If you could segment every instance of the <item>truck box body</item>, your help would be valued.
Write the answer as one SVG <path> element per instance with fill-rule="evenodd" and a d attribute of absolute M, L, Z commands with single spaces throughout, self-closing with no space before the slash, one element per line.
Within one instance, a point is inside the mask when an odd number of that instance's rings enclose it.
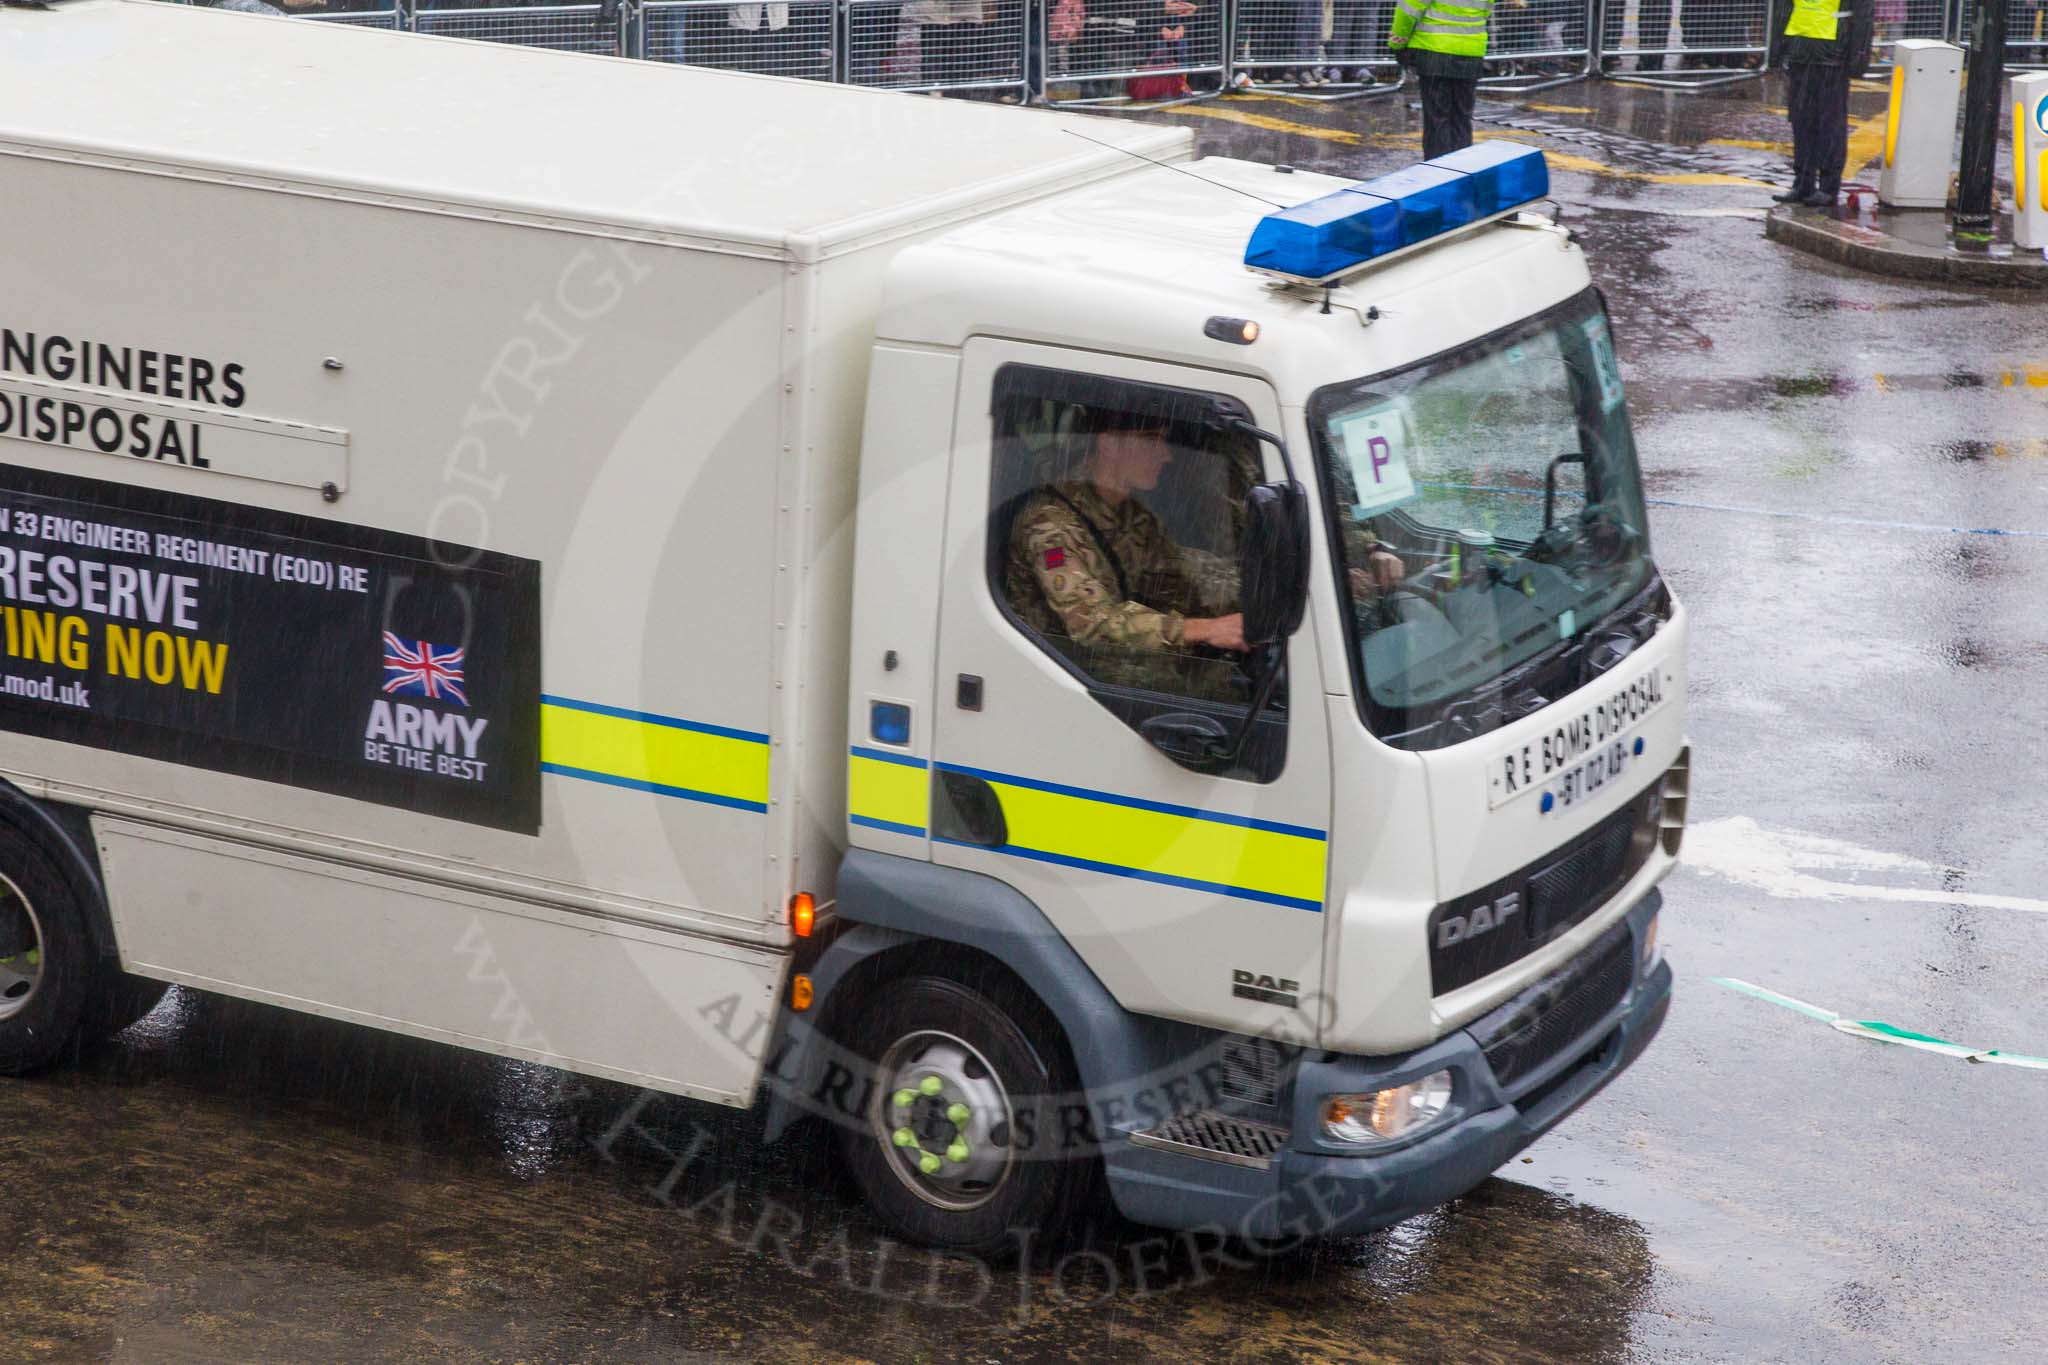
<path fill-rule="evenodd" d="M 125 680 L 133 711 L 87 735 L 11 718 L 0 769 L 28 792 L 96 810 L 123 955 L 133 970 L 732 1102 L 748 1100 L 758 1066 L 683 1004 L 743 996 L 767 1010 L 787 964 L 787 899 L 800 887 L 828 897 L 844 828 L 846 619 L 860 413 L 883 269 L 905 244 L 1006 205 L 1145 167 L 1067 131 L 1078 119 L 1001 119 L 1001 111 L 472 43 L 347 31 L 148 3 L 94 3 L 0 15 L 1 323 L 15 347 L 0 379 L 6 464 L 140 490 L 164 501 L 87 519 L 162 533 L 166 516 L 206 516 L 228 543 L 347 563 L 346 526 L 395 537 L 365 597 L 415 566 L 491 552 L 531 579 L 498 604 L 538 631 L 465 661 L 472 689 L 514 669 L 539 689 L 531 714 L 507 694 L 482 744 L 497 794 L 470 811 L 436 814 L 456 777 L 365 784 L 344 758 L 257 763 L 212 741 L 250 727 L 168 706 L 182 686 Z M 348 730 L 366 743 L 386 623 L 360 610 L 306 633 L 308 678 L 350 671 L 364 686 L 270 692 L 267 705 L 349 706 Z M 273 625 L 227 615 L 205 570 L 198 636 L 253 660 Z M 1089 136 L 1161 157 L 1185 154 L 1185 132 L 1088 124 Z M 61 426 L 65 405 L 122 415 L 116 454 Z M 68 517 L 93 490 L 82 484 L 23 512 Z M 144 351 L 181 358 L 179 381 L 144 376 Z M 75 545 L 9 538 L 16 549 L 90 557 Z M 462 757 L 461 735 L 401 747 Z M 103 672 L 105 620 L 91 618 L 92 672 Z M 211 403 L 192 390 L 195 359 L 212 367 Z M 152 449 L 127 453 L 138 413 Z M 300 599 L 273 581 L 270 602 L 289 611 Z M 199 432 L 162 453 L 158 431 Z M 511 1010 L 489 981 L 520 982 Z M 668 1020 L 706 1029 L 693 1048 Z M 39 678 L 34 658 L 0 665 Z"/>
<path fill-rule="evenodd" d="M 1672 991 L 1655 926 L 1686 807 L 1685 614 L 1656 567 L 1613 337 L 1576 239 L 1536 213 L 1542 163 L 1493 178 L 1432 162 L 1413 191 L 1192 154 L 1186 130 L 115 0 L 0 15 L 0 1072 L 61 979 L 21 954 L 39 922 L 18 868 L 72 847 L 100 950 L 132 972 L 738 1106 L 767 1090 L 771 1138 L 807 1114 L 832 1120 L 865 1197 L 907 1236 L 981 1252 L 1067 1199 L 1098 1158 L 1119 1209 L 1142 1222 L 1280 1237 L 1364 1232 L 1461 1194 L 1611 1081 L 1655 1036 Z M 1248 271 L 1247 239 L 1291 213 L 1359 242 L 1399 215 L 1399 246 L 1334 274 Z M 1135 588 L 1078 497 L 1159 528 Z M 1119 656 L 1086 616 L 1105 600 L 1151 616 L 1156 648 Z M 1079 573 L 1083 611 L 1054 609 Z"/>

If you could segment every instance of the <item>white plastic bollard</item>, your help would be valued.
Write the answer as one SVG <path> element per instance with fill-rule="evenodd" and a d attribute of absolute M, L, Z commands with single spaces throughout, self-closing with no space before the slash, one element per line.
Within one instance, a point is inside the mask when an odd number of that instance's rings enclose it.
<path fill-rule="evenodd" d="M 1891 95 L 1878 197 L 1882 204 L 1893 207 L 1940 208 L 1946 205 L 1956 146 L 1956 122 L 1964 51 L 1957 44 L 1925 39 L 1902 39 L 1894 43 Z"/>
<path fill-rule="evenodd" d="M 2014 246 L 2021 249 L 2048 249 L 2048 71 L 2014 75 L 2010 81 L 2013 109 L 2014 212 L 2013 217 Z"/>

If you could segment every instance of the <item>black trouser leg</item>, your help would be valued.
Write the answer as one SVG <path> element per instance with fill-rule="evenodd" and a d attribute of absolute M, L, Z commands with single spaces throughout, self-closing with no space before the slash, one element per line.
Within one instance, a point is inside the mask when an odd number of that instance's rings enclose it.
<path fill-rule="evenodd" d="M 1816 181 L 1815 158 L 1815 130 L 1811 111 L 1814 101 L 1815 76 L 1819 68 L 1809 63 L 1791 63 L 1786 66 L 1787 86 L 1787 111 L 1792 133 L 1795 188 L 1804 191 L 1812 188 Z"/>
<path fill-rule="evenodd" d="M 1472 120 L 1476 95 L 1476 80 L 1461 80 L 1424 76 L 1419 80 L 1423 121 L 1424 159 L 1430 159 L 1470 146 L 1472 142 Z"/>
<path fill-rule="evenodd" d="M 1812 79 L 1816 88 L 1812 96 L 1813 150 L 1810 160 L 1821 192 L 1832 194 L 1839 192 L 1847 154 L 1847 125 L 1850 79 L 1847 65 L 1815 67 Z"/>

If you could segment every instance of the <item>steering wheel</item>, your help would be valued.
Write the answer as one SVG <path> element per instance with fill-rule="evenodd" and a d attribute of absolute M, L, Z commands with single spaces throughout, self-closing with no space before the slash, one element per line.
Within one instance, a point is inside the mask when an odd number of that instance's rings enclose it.
<path fill-rule="evenodd" d="M 1430 599 L 1423 593 L 1407 587 L 1382 593 L 1372 609 L 1375 629 L 1392 627 L 1403 623 L 1406 618 L 1403 613 L 1403 607 L 1410 603 L 1430 606 Z"/>

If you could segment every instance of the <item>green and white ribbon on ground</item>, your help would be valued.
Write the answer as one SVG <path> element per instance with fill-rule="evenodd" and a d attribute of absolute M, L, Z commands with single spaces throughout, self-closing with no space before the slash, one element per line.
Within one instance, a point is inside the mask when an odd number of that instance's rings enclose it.
<path fill-rule="evenodd" d="M 1837 1031 L 1856 1037 L 1952 1056 L 1971 1062 L 2003 1064 L 2048 1071 L 2048 1058 L 1970 1047 L 1882 1022 L 1850 1020 L 1825 1009 L 1736 978 L 1714 977 L 1715 983 L 1738 992 L 1788 1009 L 1829 1025 Z"/>

